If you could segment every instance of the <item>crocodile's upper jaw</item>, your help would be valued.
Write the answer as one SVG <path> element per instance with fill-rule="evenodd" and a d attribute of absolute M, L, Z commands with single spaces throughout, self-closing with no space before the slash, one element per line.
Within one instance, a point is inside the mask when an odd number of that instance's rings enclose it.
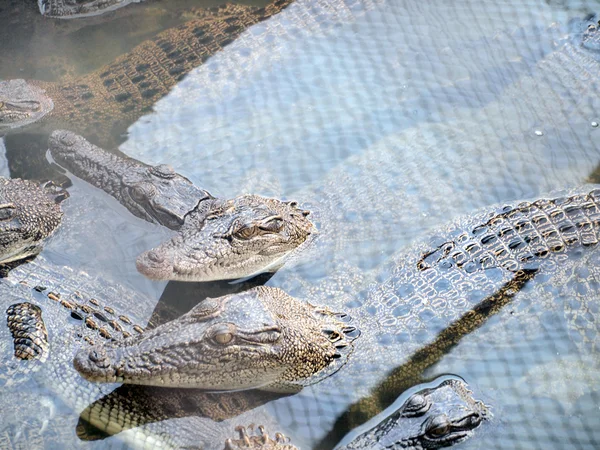
<path fill-rule="evenodd" d="M 88 381 L 121 382 L 146 385 L 199 388 L 219 391 L 263 388 L 276 383 L 292 383 L 301 381 L 324 369 L 339 355 L 337 348 L 349 345 L 344 333 L 351 330 L 332 313 L 320 310 L 311 305 L 289 296 L 280 289 L 262 286 L 239 294 L 205 300 L 185 315 L 134 338 L 82 350 L 75 357 L 74 366 Z"/>
<path fill-rule="evenodd" d="M 19 128 L 37 121 L 53 110 L 54 105 L 51 99 L 46 95 L 44 90 L 27 82 L 22 79 L 0 81 L 0 132 L 15 128 Z"/>
<path fill-rule="evenodd" d="M 123 158 L 94 145 L 81 136 L 66 130 L 54 130 L 49 139 L 50 153 L 56 162 L 80 178 L 112 195 L 135 216 L 177 230 L 183 225 L 187 214 L 196 208 L 199 202 L 213 198 L 207 192 L 197 187 L 186 178 L 176 173 L 172 167 L 164 164 L 151 166 L 130 158 Z"/>
<path fill-rule="evenodd" d="M 38 253 L 44 240 L 53 233 L 60 223 L 62 218 L 62 212 L 52 193 L 46 191 L 33 182 L 19 179 L 2 179 L 0 181 L 0 263 L 5 263 L 22 259 Z"/>
<path fill-rule="evenodd" d="M 121 7 L 131 3 L 132 0 L 91 0 L 84 2 L 78 1 L 75 5 L 75 2 L 69 2 L 65 0 L 38 0 L 38 4 L 41 14 L 47 17 L 58 18 L 69 18 L 67 19 L 95 16 Z"/>
<path fill-rule="evenodd" d="M 316 228 L 308 218 L 308 212 L 298 209 L 295 202 L 286 202 L 254 195 L 244 195 L 228 201 L 215 201 L 210 211 L 197 211 L 186 218 L 186 222 L 179 235 L 164 244 L 141 255 L 137 260 L 137 267 L 140 272 L 151 279 L 189 281 L 206 281 L 243 278 L 263 272 L 275 270 L 283 264 L 285 259 L 316 232 Z"/>

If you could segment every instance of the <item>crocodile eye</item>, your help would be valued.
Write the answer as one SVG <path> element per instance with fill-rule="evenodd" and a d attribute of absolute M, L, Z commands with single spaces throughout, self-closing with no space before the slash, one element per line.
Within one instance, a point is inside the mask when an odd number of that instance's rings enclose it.
<path fill-rule="evenodd" d="M 445 435 L 449 432 L 451 428 L 451 424 L 449 420 L 446 415 L 443 414 L 434 418 L 427 424 L 425 432 L 428 435 L 435 438 L 438 438 Z"/>
<path fill-rule="evenodd" d="M 0 204 L 0 221 L 4 221 L 12 219 L 15 215 L 16 209 L 15 205 L 11 203 L 6 203 L 8 204 Z"/>
<path fill-rule="evenodd" d="M 132 199 L 138 202 L 143 202 L 148 200 L 153 197 L 156 193 L 156 189 L 153 185 L 149 184 L 137 184 L 130 188 L 129 192 Z"/>
<path fill-rule="evenodd" d="M 233 334 L 232 334 L 228 332 L 222 332 L 224 333 L 219 333 L 214 336 L 214 340 L 218 343 L 223 345 L 227 344 L 233 340 Z"/>
<path fill-rule="evenodd" d="M 233 341 L 234 335 L 235 326 L 230 324 L 220 324 L 215 327 L 210 333 L 212 340 L 216 343 L 220 345 L 226 345 Z"/>
<path fill-rule="evenodd" d="M 248 240 L 254 237 L 259 234 L 259 230 L 258 227 L 254 226 L 246 226 L 234 232 L 234 236 L 239 239 L 244 240 Z"/>

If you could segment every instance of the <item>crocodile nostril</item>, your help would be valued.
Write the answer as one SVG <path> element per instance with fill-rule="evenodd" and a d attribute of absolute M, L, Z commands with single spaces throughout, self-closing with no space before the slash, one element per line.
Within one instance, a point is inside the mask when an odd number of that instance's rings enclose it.
<path fill-rule="evenodd" d="M 101 368 L 106 368 L 110 365 L 110 361 L 107 352 L 103 349 L 92 349 L 89 353 L 89 359 L 97 366 Z"/>
<path fill-rule="evenodd" d="M 162 263 L 166 260 L 165 259 L 163 255 L 156 251 L 149 251 L 147 254 L 148 259 L 153 262 L 158 264 Z"/>
<path fill-rule="evenodd" d="M 75 144 L 75 140 L 73 136 L 71 134 L 67 133 L 60 135 L 60 142 L 66 146 L 71 147 Z"/>

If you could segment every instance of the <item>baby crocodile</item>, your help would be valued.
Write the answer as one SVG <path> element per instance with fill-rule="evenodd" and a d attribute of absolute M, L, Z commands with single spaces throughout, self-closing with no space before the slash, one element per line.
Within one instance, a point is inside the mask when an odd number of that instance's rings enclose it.
<path fill-rule="evenodd" d="M 67 196 L 66 191 L 50 189 L 50 185 L 42 187 L 31 181 L 18 179 L 10 179 L 0 178 L 0 263 L 5 264 L 35 255 L 41 250 L 42 242 L 53 233 L 61 222 L 62 212 L 58 203 Z"/>
<path fill-rule="evenodd" d="M 79 177 L 112 195 L 136 216 L 180 231 L 176 237 L 141 255 L 136 262 L 138 270 L 149 278 L 164 280 L 203 281 L 248 277 L 257 273 L 276 270 L 290 254 L 298 250 L 316 230 L 308 218 L 309 212 L 299 209 L 296 202 L 287 202 L 255 195 L 243 195 L 231 200 L 216 199 L 206 191 L 198 188 L 167 165 L 149 166 L 133 159 L 123 158 L 105 151 L 72 132 L 55 130 L 49 140 L 50 151 L 56 161 Z"/>
<path fill-rule="evenodd" d="M 154 38 L 144 42 L 110 64 L 82 77 L 58 83 L 17 80 L 0 82 L 0 133 L 32 123 L 43 118 L 44 128 L 49 131 L 63 127 L 68 127 L 104 145 L 114 143 L 114 136 L 119 135 L 140 116 L 150 111 L 153 105 L 192 69 L 198 66 L 231 42 L 249 27 L 274 15 L 290 4 L 293 0 L 276 0 L 262 8 L 229 4 L 209 9 L 195 19 L 159 34 Z"/>
<path fill-rule="evenodd" d="M 350 442 L 336 446 L 337 450 L 364 449 L 419 450 L 449 447 L 472 437 L 474 432 L 489 415 L 487 407 L 480 401 L 475 400 L 472 393 L 464 382 L 458 379 L 448 379 L 434 386 L 418 390 L 407 399 L 391 414 L 351 440 Z M 235 427 L 240 435 L 239 439 L 228 439 L 225 443 L 225 450 L 298 450 L 282 433 L 275 433 L 275 439 L 270 438 L 263 426 L 258 426 L 258 433 L 251 433 L 255 430 L 250 426 L 251 434 L 247 433 L 247 427 Z M 363 428 L 367 428 L 370 424 L 366 424 Z"/>

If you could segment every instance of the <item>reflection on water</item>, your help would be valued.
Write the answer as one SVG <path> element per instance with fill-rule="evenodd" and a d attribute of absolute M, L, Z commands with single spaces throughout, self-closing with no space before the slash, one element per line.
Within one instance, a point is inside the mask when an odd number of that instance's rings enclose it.
<path fill-rule="evenodd" d="M 599 97 L 600 55 L 593 47 L 579 45 L 597 4 L 529 1 L 470 1 L 298 0 L 281 14 L 252 27 L 184 79 L 150 113 L 134 124 L 120 151 L 148 163 L 167 163 L 218 197 L 232 197 L 247 192 L 298 200 L 314 212 L 321 234 L 305 260 L 247 284 L 220 283 L 187 285 L 149 282 L 135 271 L 134 257 L 169 237 L 170 231 L 133 218 L 124 208 L 101 192 L 75 179 L 62 228 L 44 252 L 49 261 L 103 274 L 139 292 L 158 307 L 143 319 L 161 323 L 192 307 L 199 299 L 244 289 L 255 282 L 281 286 L 291 294 L 350 313 L 362 327 L 356 358 L 327 382 L 305 388 L 301 394 L 268 402 L 259 394 L 209 395 L 205 401 L 177 392 L 175 404 L 138 388 L 104 389 L 92 399 L 75 395 L 55 405 L 57 425 L 68 417 L 68 437 L 78 444 L 105 446 L 121 438 L 130 443 L 144 435 L 181 445 L 222 447 L 223 436 L 232 436 L 234 426 L 260 422 L 288 435 L 303 448 L 329 448 L 352 427 L 373 416 L 413 384 L 447 373 L 459 374 L 492 404 L 495 419 L 486 432 L 460 445 L 466 448 L 598 448 L 597 338 L 599 265 L 595 251 L 566 267 L 563 277 L 546 284 L 543 273 L 535 274 L 533 286 L 541 286 L 534 294 L 527 283 L 507 284 L 502 311 L 436 347 L 437 353 L 428 351 L 448 333 L 417 335 L 423 341 L 401 341 L 402 329 L 387 333 L 380 330 L 383 315 L 401 317 L 404 307 L 368 303 L 369 285 L 395 275 L 387 259 L 420 238 L 430 229 L 483 206 L 526 198 L 586 182 L 600 161 Z M 84 21 L 56 22 L 41 18 L 35 9 L 13 0 L 2 7 L 0 76 L 59 81 L 98 69 L 158 32 L 193 17 L 192 6 L 210 6 L 191 1 L 149 2 Z M 53 176 L 44 159 L 44 135 L 16 134 L 6 138 L 14 174 L 38 179 Z M 83 421 L 117 399 L 127 399 L 130 411 L 155 401 L 144 429 L 110 422 L 99 437 L 84 429 Z M 55 390 L 38 378 L 40 395 L 52 404 Z M 446 330 L 441 318 L 429 317 L 431 330 Z M 200 415 L 224 409 L 216 424 Z M 460 318 L 467 307 L 457 300 L 452 314 Z"/>

